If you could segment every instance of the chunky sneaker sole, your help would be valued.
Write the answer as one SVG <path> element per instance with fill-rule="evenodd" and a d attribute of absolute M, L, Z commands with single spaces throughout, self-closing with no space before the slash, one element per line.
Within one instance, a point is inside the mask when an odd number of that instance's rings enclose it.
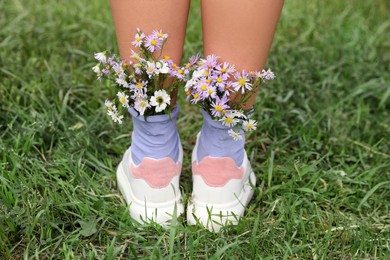
<path fill-rule="evenodd" d="M 206 156 L 199 162 L 197 158 L 197 152 L 198 140 L 192 154 L 193 188 L 192 196 L 187 207 L 187 223 L 190 225 L 195 225 L 199 223 L 212 232 L 218 232 L 221 227 L 228 225 L 237 225 L 253 195 L 256 182 L 256 178 L 246 154 L 243 162 L 241 166 L 237 167 L 234 160 L 228 157 L 219 158 Z"/>
<path fill-rule="evenodd" d="M 178 216 L 184 212 L 184 206 L 182 203 L 179 182 L 183 153 L 181 145 L 179 145 L 179 159 L 175 164 L 171 158 L 156 159 L 146 158 L 137 166 L 132 162 L 131 153 L 131 146 L 126 152 L 116 172 L 118 186 L 121 193 L 130 207 L 129 210 L 130 216 L 139 223 L 146 223 L 155 222 L 163 226 L 168 226 L 174 215 Z"/>

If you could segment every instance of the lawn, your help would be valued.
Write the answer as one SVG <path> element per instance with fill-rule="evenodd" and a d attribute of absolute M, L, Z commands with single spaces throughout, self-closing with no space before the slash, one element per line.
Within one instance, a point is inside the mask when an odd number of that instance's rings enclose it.
<path fill-rule="evenodd" d="M 110 94 L 104 84 L 96 80 L 91 68 L 95 63 L 92 53 L 106 49 L 117 52 L 115 34 L 108 1 L 76 1 L 13 0 L 0 3 L 0 259 L 34 258 L 81 259 L 145 258 L 206 259 L 226 258 L 297 259 L 390 259 L 390 4 L 388 0 L 310 1 L 286 1 L 267 64 L 277 73 L 277 79 L 260 90 L 254 117 L 259 123 L 257 130 L 247 136 L 246 148 L 258 180 L 254 196 L 240 225 L 225 228 L 217 235 L 196 226 L 186 226 L 184 217 L 179 218 L 176 226 L 168 231 L 156 225 L 139 225 L 131 219 L 116 186 L 115 170 L 124 152 L 130 144 L 132 124 L 129 119 L 119 127 L 106 116 L 103 103 Z M 190 155 L 201 124 L 201 112 L 186 104 L 181 91 L 180 101 L 182 112 L 177 123 L 185 154 L 181 185 L 185 201 L 191 193 Z M 192 1 L 184 58 L 202 50 L 199 0 Z"/>

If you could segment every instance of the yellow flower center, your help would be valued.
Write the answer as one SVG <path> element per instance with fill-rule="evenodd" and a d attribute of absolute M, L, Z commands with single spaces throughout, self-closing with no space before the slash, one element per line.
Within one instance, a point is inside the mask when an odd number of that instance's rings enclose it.
<path fill-rule="evenodd" d="M 225 73 L 226 71 L 225 67 L 224 69 L 223 67 L 221 70 L 222 73 Z"/>
<path fill-rule="evenodd" d="M 218 105 L 216 105 L 215 108 L 216 111 L 221 111 L 222 110 L 222 106 Z"/>
<path fill-rule="evenodd" d="M 200 94 L 196 93 L 193 95 L 194 99 L 196 99 L 200 96 L 198 95 Z"/>
<path fill-rule="evenodd" d="M 222 110 L 221 113 L 223 115 L 227 114 L 226 113 L 226 110 Z"/>
<path fill-rule="evenodd" d="M 209 73 L 206 69 L 203 74 L 205 75 L 203 76 L 207 76 Z"/>
<path fill-rule="evenodd" d="M 207 79 L 206 81 L 207 83 L 211 83 L 211 79 Z"/>
<path fill-rule="evenodd" d="M 187 63 L 185 67 L 188 69 L 189 67 L 190 69 L 191 64 L 189 63 Z"/>
<path fill-rule="evenodd" d="M 146 102 L 145 101 L 141 101 L 140 103 L 140 107 L 146 107 Z"/>
<path fill-rule="evenodd" d="M 170 58 L 170 56 L 166 55 L 164 57 L 165 60 L 169 60 Z"/>
<path fill-rule="evenodd" d="M 149 67 L 148 70 L 149 72 L 153 72 L 154 70 L 154 68 L 153 67 Z"/>
<path fill-rule="evenodd" d="M 230 123 L 234 120 L 232 118 L 228 117 L 225 119 L 226 124 L 227 123 Z"/>
<path fill-rule="evenodd" d="M 253 125 L 251 124 L 247 124 L 246 128 L 247 126 L 247 129 L 252 129 L 253 127 Z"/>
<path fill-rule="evenodd" d="M 138 89 L 142 88 L 143 84 L 140 82 L 139 81 L 136 85 L 137 90 Z"/>
<path fill-rule="evenodd" d="M 245 86 L 246 82 L 245 78 L 241 78 L 238 80 L 238 84 L 241 86 Z"/>
<path fill-rule="evenodd" d="M 202 85 L 201 87 L 202 91 L 206 91 L 207 90 L 207 86 L 206 85 Z"/>
<path fill-rule="evenodd" d="M 141 41 L 141 38 L 140 37 L 136 37 L 136 41 L 139 42 Z"/>
<path fill-rule="evenodd" d="M 176 64 L 172 64 L 172 68 L 176 69 L 175 68 L 178 66 Z"/>
<path fill-rule="evenodd" d="M 183 74 L 183 70 L 181 69 L 180 68 L 177 72 L 180 74 Z"/>
<path fill-rule="evenodd" d="M 209 93 L 207 94 L 212 94 L 213 92 L 212 88 L 211 90 L 210 88 L 207 92 Z"/>
<path fill-rule="evenodd" d="M 122 97 L 121 96 L 120 101 L 122 104 L 126 102 L 126 98 L 125 97 Z"/>
<path fill-rule="evenodd" d="M 156 46 L 157 42 L 154 38 L 151 42 L 151 45 Z"/>
<path fill-rule="evenodd" d="M 222 78 L 220 77 L 218 77 L 217 80 L 218 83 L 221 83 L 222 82 Z"/>
<path fill-rule="evenodd" d="M 163 35 L 162 33 L 158 33 L 157 35 L 160 39 Z"/>
<path fill-rule="evenodd" d="M 108 64 L 105 68 L 107 70 L 111 69 L 110 68 Z"/>
<path fill-rule="evenodd" d="M 191 91 L 189 90 L 188 91 L 187 89 L 186 94 L 188 97 L 191 93 Z"/>

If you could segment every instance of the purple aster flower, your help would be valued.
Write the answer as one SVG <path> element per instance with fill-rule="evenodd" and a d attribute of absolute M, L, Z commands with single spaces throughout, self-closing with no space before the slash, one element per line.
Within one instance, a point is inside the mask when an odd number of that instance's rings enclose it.
<path fill-rule="evenodd" d="M 140 47 L 142 45 L 143 41 L 144 37 L 145 39 L 145 34 L 138 29 L 140 28 L 137 28 L 137 33 L 135 35 L 134 39 L 136 39 L 132 42 L 132 46 L 133 45 L 137 47 Z"/>
<path fill-rule="evenodd" d="M 196 104 L 200 99 L 200 94 L 197 92 L 195 92 L 191 94 L 192 96 L 191 102 L 192 104 Z"/>
<path fill-rule="evenodd" d="M 200 56 L 201 55 L 197 54 L 195 55 L 191 57 L 190 56 L 189 62 L 191 66 L 195 64 L 199 61 Z"/>
<path fill-rule="evenodd" d="M 94 58 L 105 65 L 106 61 L 107 63 L 107 58 L 105 54 L 105 52 L 98 52 L 100 53 L 95 53 L 94 56 Z"/>
<path fill-rule="evenodd" d="M 163 41 L 162 39 L 158 38 L 155 34 L 151 34 L 146 37 L 145 43 L 145 47 L 152 53 L 156 51 L 161 49 Z"/>
<path fill-rule="evenodd" d="M 233 74 L 235 71 L 234 65 L 231 65 L 227 62 L 222 63 L 224 64 L 219 64 L 216 68 L 216 69 L 218 72 L 225 80 L 229 78 L 231 74 Z"/>
<path fill-rule="evenodd" d="M 251 91 L 252 89 L 252 84 L 250 83 L 249 74 L 243 70 L 241 73 L 237 72 L 234 75 L 235 80 L 236 80 L 232 85 L 235 91 L 239 91 L 241 88 L 241 93 L 244 94 L 245 92 L 245 90 L 247 90 Z"/>
<path fill-rule="evenodd" d="M 151 33 L 155 35 L 155 37 L 161 40 L 164 40 L 168 38 L 168 34 L 165 34 L 161 31 L 163 30 L 156 31 L 158 30 L 155 30 Z"/>
<path fill-rule="evenodd" d="M 209 70 L 217 66 L 217 62 L 218 56 L 217 56 L 213 54 L 207 56 L 206 59 L 201 59 L 201 64 L 200 68 L 204 69 L 208 69 Z"/>
<path fill-rule="evenodd" d="M 275 74 L 270 70 L 272 69 L 268 69 L 266 72 L 263 68 L 261 75 L 264 82 L 269 80 L 273 80 L 275 78 Z"/>
<path fill-rule="evenodd" d="M 233 87 L 232 86 L 233 83 L 231 81 L 227 81 L 224 86 L 223 89 L 221 89 L 219 88 L 220 91 L 224 93 L 225 96 L 229 97 L 231 92 L 232 94 L 234 91 Z"/>
<path fill-rule="evenodd" d="M 215 101 L 211 102 L 211 106 L 213 107 L 211 110 L 211 114 L 215 117 L 222 117 L 223 111 L 227 112 L 225 111 L 230 108 L 227 104 L 227 103 L 229 100 L 227 96 L 223 96 L 221 100 L 218 96 L 215 97 Z"/>

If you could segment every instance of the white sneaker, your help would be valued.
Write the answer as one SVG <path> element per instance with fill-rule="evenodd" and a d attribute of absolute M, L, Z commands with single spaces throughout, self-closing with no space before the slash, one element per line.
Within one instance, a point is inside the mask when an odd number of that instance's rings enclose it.
<path fill-rule="evenodd" d="M 144 158 L 139 165 L 135 165 L 131 156 L 131 146 L 126 152 L 117 170 L 117 181 L 119 189 L 128 204 L 130 205 L 129 212 L 133 219 L 140 223 L 146 223 L 155 222 L 163 226 L 168 226 L 174 215 L 178 216 L 184 212 L 184 207 L 181 200 L 181 194 L 179 186 L 179 180 L 182 166 L 183 152 L 181 144 L 179 144 L 179 157 L 176 163 L 169 157 L 160 159 Z"/>
<path fill-rule="evenodd" d="M 190 226 L 199 223 L 211 231 L 218 232 L 222 226 L 229 225 L 236 225 L 244 213 L 245 209 L 252 197 L 256 180 L 246 153 L 242 165 L 237 167 L 235 161 L 229 157 L 216 158 L 218 157 L 205 156 L 199 163 L 197 156 L 198 139 L 192 154 L 193 191 L 187 207 L 187 221 Z"/>

